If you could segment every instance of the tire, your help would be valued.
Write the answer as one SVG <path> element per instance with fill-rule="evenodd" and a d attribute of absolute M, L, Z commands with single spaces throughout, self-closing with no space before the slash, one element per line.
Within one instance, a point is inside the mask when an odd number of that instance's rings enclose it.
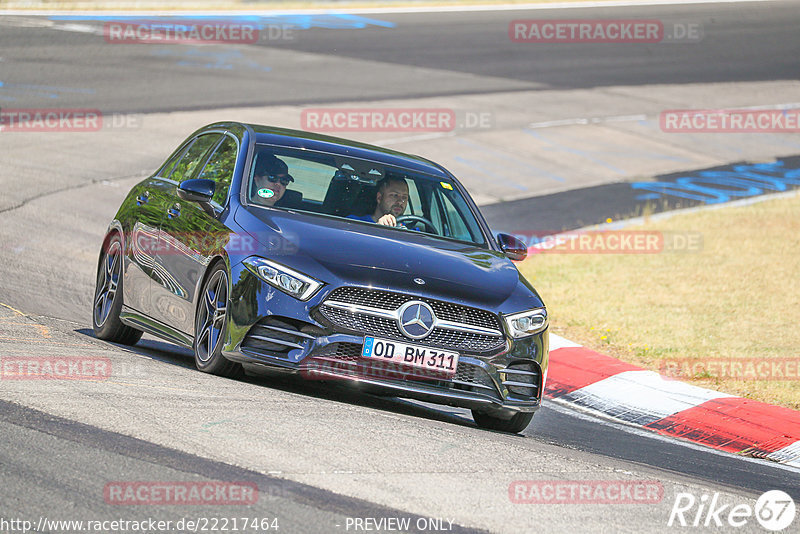
<path fill-rule="evenodd" d="M 473 419 L 478 426 L 485 429 L 514 433 L 518 433 L 524 430 L 530 423 L 534 415 L 534 412 L 522 412 L 515 414 L 512 418 L 505 420 L 472 410 Z"/>
<path fill-rule="evenodd" d="M 92 311 L 93 332 L 96 338 L 126 345 L 135 345 L 142 336 L 143 332 L 121 323 L 119 316 L 123 301 L 122 285 L 123 281 L 122 274 L 123 253 L 121 240 L 118 234 L 114 234 L 108 241 L 104 249 L 98 268 Z"/>
<path fill-rule="evenodd" d="M 222 354 L 222 349 L 227 333 L 228 322 L 227 317 L 229 284 L 227 271 L 223 262 L 217 262 L 208 273 L 202 288 L 195 317 L 195 334 L 193 346 L 196 368 L 203 372 L 231 378 L 237 378 L 243 375 L 243 369 L 240 364 L 227 360 Z"/>

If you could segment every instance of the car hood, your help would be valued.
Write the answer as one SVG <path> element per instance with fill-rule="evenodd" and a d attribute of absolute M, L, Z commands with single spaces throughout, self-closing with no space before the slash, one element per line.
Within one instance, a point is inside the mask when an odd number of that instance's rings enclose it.
<path fill-rule="evenodd" d="M 256 208 L 252 210 L 237 210 L 236 221 L 267 249 L 268 257 L 295 268 L 332 285 L 352 284 L 392 290 L 421 296 L 440 297 L 480 307 L 496 308 L 516 292 L 524 290 L 520 275 L 510 260 L 497 251 L 431 237 L 418 232 L 399 230 L 339 218 Z"/>

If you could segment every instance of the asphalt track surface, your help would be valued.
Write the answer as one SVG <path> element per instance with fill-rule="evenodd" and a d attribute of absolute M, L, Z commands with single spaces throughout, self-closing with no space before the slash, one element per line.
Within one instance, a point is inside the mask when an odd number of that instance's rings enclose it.
<path fill-rule="evenodd" d="M 94 519 L 228 515 L 281 517 L 281 532 L 338 532 L 347 517 L 424 517 L 439 509 L 458 524 L 499 532 L 558 531 L 564 529 L 662 531 L 676 488 L 700 494 L 718 492 L 749 503 L 763 491 L 780 488 L 800 500 L 800 479 L 796 471 L 694 447 L 598 420 L 564 406 L 545 404 L 521 437 L 477 430 L 465 411 L 372 397 L 345 389 L 256 376 L 237 383 L 195 373 L 188 353 L 149 338 L 130 349 L 92 341 L 86 326 L 90 308 L 75 314 L 73 305 L 29 297 L 42 289 L 22 282 L 0 294 L 0 302 L 11 303 L 27 315 L 4 308 L 3 355 L 64 354 L 81 346 L 122 363 L 133 360 L 138 366 L 124 384 L 4 384 L 0 402 L 1 514 L 5 517 Z M 251 66 L 216 75 L 213 58 L 197 69 L 177 69 L 144 47 L 105 46 L 90 35 L 1 18 L 0 106 L 40 107 L 49 99 L 60 107 L 93 107 L 108 112 L 160 112 L 228 107 L 454 95 L 555 88 L 595 88 L 603 86 L 789 80 L 797 77 L 799 41 L 797 4 L 773 2 L 719 6 L 662 6 L 645 9 L 380 15 L 396 26 L 347 30 L 314 29 L 299 33 L 294 41 L 254 45 L 271 47 L 267 61 L 244 46 L 234 60 Z M 623 17 L 702 22 L 708 46 L 551 46 L 524 53 L 501 38 L 514 18 Z M 600 479 L 621 477 L 662 480 L 667 492 L 661 508 L 643 513 L 622 506 L 570 507 L 568 515 L 549 507 L 496 509 L 492 495 L 483 513 L 469 487 L 493 487 L 502 494 L 513 479 Z M 192 480 L 197 479 L 253 481 L 264 497 L 245 513 L 227 514 L 219 508 L 113 507 L 101 500 L 103 484 L 117 480 Z M 100 232 L 125 190 L 93 190 L 91 185 L 67 190 L 61 200 L 42 194 L 3 211 L 1 276 L 9 279 L 20 266 L 8 253 L 14 234 L 39 231 L 25 225 L 22 210 L 30 210 L 64 230 L 53 234 L 84 243 L 84 233 Z M 560 227 L 574 227 L 585 221 L 589 203 L 602 215 L 616 216 L 620 194 L 608 190 L 603 196 L 580 192 L 539 200 L 542 206 L 560 205 Z M 29 247 L 27 265 L 55 261 L 46 245 Z M 232 420 L 238 423 L 223 436 L 193 427 Z M 95 228 L 82 230 L 81 217 L 89 217 L 91 203 L 112 204 L 90 219 Z M 424 497 L 441 498 L 446 485 L 462 496 L 432 506 Z M 390 487 L 370 501 L 357 487 Z M 358 450 L 364 446 L 407 451 L 396 456 Z M 26 329 L 34 325 L 48 336 L 35 346 Z M 91 292 L 84 281 L 65 278 L 57 283 Z M 78 267 L 93 272 L 93 251 L 86 251 Z M 265 83 L 255 74 L 259 66 L 278 74 Z M 438 473 L 439 464 L 456 462 L 452 472 Z M 278 414 L 252 410 L 273 403 Z M 418 487 L 416 499 L 405 500 L 410 486 Z M 399 479 L 398 473 L 418 477 L 414 483 Z M 337 468 L 353 480 L 336 481 Z M 428 514 L 412 514 L 408 509 L 428 510 Z"/>
<path fill-rule="evenodd" d="M 149 112 L 241 106 L 315 103 L 557 88 L 562 89 L 671 84 L 782 80 L 795 80 L 800 66 L 796 3 L 788 2 L 725 4 L 634 8 L 362 15 L 375 22 L 357 30 L 316 28 L 295 31 L 286 39 L 269 40 L 254 45 L 271 49 L 266 59 L 246 50 L 220 54 L 212 50 L 186 55 L 175 54 L 175 63 L 165 62 L 156 47 L 109 46 L 87 33 L 67 32 L 56 34 L 50 28 L 3 26 L 3 81 L 31 86 L 14 94 L 13 106 L 40 105 L 40 86 L 73 88 L 59 96 L 59 106 L 90 106 L 106 112 Z M 622 18 L 661 20 L 668 29 L 672 23 L 701 25 L 703 42 L 592 45 L 559 43 L 524 46 L 507 38 L 509 20 L 521 19 Z M 56 19 L 58 25 L 78 23 L 101 29 L 104 21 Z M 175 69 L 178 61 L 195 63 L 196 69 Z M 225 60 L 250 67 L 230 70 L 223 65 Z M 265 79 L 258 74 L 267 67 L 274 75 Z M 290 52 L 308 53 L 308 58 L 284 53 Z"/>
<path fill-rule="evenodd" d="M 603 223 L 610 219 L 614 221 L 639 217 L 645 212 L 656 213 L 707 205 L 700 195 L 696 198 L 660 198 L 658 202 L 641 197 L 641 191 L 635 191 L 626 181 L 600 185 L 482 206 L 481 210 L 491 227 L 512 232 L 523 227 L 533 235 L 551 235 L 547 232 L 573 230 Z M 656 181 L 671 182 L 688 174 L 680 172 L 653 177 Z M 731 164 L 702 170 L 699 172 L 730 172 L 736 165 Z M 800 157 L 791 157 L 784 161 L 788 169 L 800 168 Z M 529 213 L 537 213 L 537 218 L 530 218 Z M 726 192 L 725 187 L 718 187 L 717 191 Z M 789 189 L 800 187 L 789 185 Z"/>

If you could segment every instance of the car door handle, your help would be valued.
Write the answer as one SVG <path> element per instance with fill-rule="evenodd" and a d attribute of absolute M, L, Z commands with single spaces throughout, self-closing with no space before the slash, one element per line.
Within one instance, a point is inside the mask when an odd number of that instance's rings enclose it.
<path fill-rule="evenodd" d="M 137 206 L 148 203 L 149 199 L 149 192 L 146 192 L 136 197 L 136 202 Z"/>
<path fill-rule="evenodd" d="M 175 218 L 179 216 L 180 214 L 180 207 L 172 207 L 174 208 L 169 208 L 167 212 L 169 220 L 170 219 Z"/>

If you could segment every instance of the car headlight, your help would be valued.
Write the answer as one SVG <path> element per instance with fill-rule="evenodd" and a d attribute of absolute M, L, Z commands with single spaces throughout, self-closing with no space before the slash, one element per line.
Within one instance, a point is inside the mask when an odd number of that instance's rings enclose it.
<path fill-rule="evenodd" d="M 512 338 L 519 338 L 532 335 L 542 331 L 548 326 L 548 316 L 545 308 L 538 308 L 527 311 L 504 316 L 508 332 Z"/>
<path fill-rule="evenodd" d="M 243 261 L 246 267 L 266 282 L 280 290 L 302 301 L 308 300 L 324 284 L 317 280 L 290 268 L 272 261 L 257 257 L 250 257 Z"/>

